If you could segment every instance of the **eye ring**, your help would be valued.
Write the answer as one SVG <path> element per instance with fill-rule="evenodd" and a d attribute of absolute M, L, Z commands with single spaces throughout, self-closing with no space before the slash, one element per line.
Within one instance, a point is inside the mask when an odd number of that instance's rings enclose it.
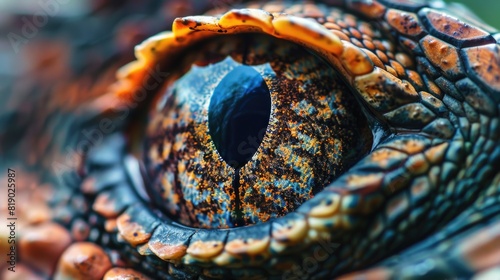
<path fill-rule="evenodd" d="M 154 233 L 144 245 L 154 242 L 164 242 L 157 244 L 158 248 L 173 246 L 176 241 L 167 241 L 160 239 L 162 228 L 168 232 L 177 232 L 182 236 L 188 234 L 191 244 L 182 243 L 177 246 L 186 246 L 184 253 L 177 256 L 166 256 L 161 254 L 161 249 L 142 253 L 156 255 L 161 259 L 171 261 L 181 261 L 185 264 L 205 265 L 209 263 L 222 266 L 231 265 L 241 266 L 245 263 L 240 258 L 244 256 L 256 256 L 263 252 L 252 251 L 255 244 L 262 244 L 264 250 L 273 249 L 278 256 L 282 254 L 287 255 L 289 250 L 282 251 L 283 246 L 289 246 L 293 245 L 303 247 L 320 240 L 325 240 L 326 236 L 318 236 L 312 239 L 306 238 L 306 232 L 319 230 L 323 231 L 332 227 L 339 228 L 352 228 L 344 220 L 340 223 L 334 221 L 338 219 L 331 216 L 338 213 L 339 200 L 344 194 L 325 190 L 325 196 L 316 197 L 306 202 L 295 212 L 273 221 L 246 227 L 222 230 L 215 229 L 205 230 L 198 230 L 192 235 L 192 229 L 176 223 L 161 214 L 141 211 L 132 204 L 120 216 L 121 225 L 117 229 L 119 234 L 128 244 L 138 244 L 135 236 L 124 229 L 131 224 L 139 231 Z M 141 81 L 146 80 L 153 68 L 156 72 L 165 71 L 175 55 L 182 52 L 188 45 L 219 34 L 215 28 L 220 28 L 215 22 L 216 18 L 198 17 L 193 17 L 177 20 L 174 25 L 173 32 L 165 32 L 149 39 L 135 49 L 138 60 L 131 63 L 121 69 L 118 73 L 119 80 L 113 88 L 114 95 L 124 103 L 131 102 L 134 94 L 141 86 Z M 342 58 L 339 50 L 343 45 L 339 38 L 329 32 L 322 26 L 311 21 L 291 16 L 281 16 L 280 21 L 282 35 L 288 30 L 290 34 L 282 37 L 299 44 L 306 44 L 313 41 L 312 51 L 323 54 L 337 65 L 341 65 Z M 196 246 L 206 247 L 213 243 L 221 242 L 225 245 L 223 250 L 212 256 L 197 255 Z M 225 33 L 237 33 L 254 32 L 261 19 L 257 19 L 255 24 L 246 26 L 241 22 L 237 22 Z M 227 15 L 244 14 L 247 19 L 246 23 L 252 23 L 251 18 L 256 11 L 234 10 Z M 193 32 L 188 27 L 194 24 L 199 27 L 210 29 Z M 300 32 L 295 32 L 291 29 L 286 29 L 291 23 L 296 27 L 300 27 Z M 341 73 L 348 81 L 350 76 L 349 71 L 343 69 Z M 161 65 L 155 64 L 159 56 L 163 58 Z M 257 12 L 262 16 L 269 17 L 268 13 Z M 206 235 L 211 236 L 212 240 L 202 237 Z M 246 240 L 246 244 L 240 244 L 241 240 Z M 304 213 L 310 213 L 317 217 L 309 216 Z M 319 49 L 325 45 L 328 49 Z M 271 35 L 276 36 L 275 30 Z M 154 217 L 161 217 L 161 221 Z M 323 39 L 318 41 L 318 36 Z"/>

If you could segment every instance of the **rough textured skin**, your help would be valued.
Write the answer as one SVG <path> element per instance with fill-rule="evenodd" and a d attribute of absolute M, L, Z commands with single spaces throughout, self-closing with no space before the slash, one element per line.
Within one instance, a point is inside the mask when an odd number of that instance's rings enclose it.
<path fill-rule="evenodd" d="M 28 101 L 17 83 L 5 97 L 9 106 L 0 116 L 0 123 L 15 125 L 0 131 L 1 154 L 8 160 L 0 165 L 18 170 L 19 214 L 30 229 L 23 228 L 19 238 L 20 269 L 27 277 L 51 275 L 62 280 L 69 275 L 76 279 L 121 279 L 132 276 L 158 278 L 236 278 L 325 279 L 341 276 L 348 279 L 364 276 L 370 279 L 442 279 L 458 277 L 499 278 L 500 252 L 500 59 L 497 31 L 468 17 L 465 13 L 450 15 L 456 9 L 448 9 L 441 3 L 412 0 L 334 1 L 313 4 L 274 3 L 248 4 L 248 9 L 228 11 L 222 7 L 211 16 L 186 17 L 175 20 L 172 30 L 151 38 L 136 49 L 136 60 L 118 72 L 118 81 L 107 91 L 103 88 L 114 80 L 109 76 L 127 57 L 118 53 L 109 65 L 101 65 L 96 79 L 86 72 L 68 73 L 62 69 L 53 76 L 40 73 L 32 81 L 39 88 L 49 89 L 40 95 L 50 101 L 47 105 Z M 141 151 L 137 146 L 144 134 L 141 124 L 160 84 L 143 92 L 145 81 L 165 78 L 190 46 L 213 35 L 258 32 L 303 45 L 329 63 L 358 101 L 373 130 L 373 147 L 369 154 L 339 176 L 322 191 L 288 215 L 254 226 L 225 229 L 197 229 L 179 225 L 149 205 L 140 174 L 141 166 L 133 155 Z M 64 253 L 46 234 L 47 229 L 71 238 Z M 49 257 L 42 260 L 32 257 L 41 247 L 50 251 Z M 67 84 L 49 87 L 58 77 L 67 77 Z"/>

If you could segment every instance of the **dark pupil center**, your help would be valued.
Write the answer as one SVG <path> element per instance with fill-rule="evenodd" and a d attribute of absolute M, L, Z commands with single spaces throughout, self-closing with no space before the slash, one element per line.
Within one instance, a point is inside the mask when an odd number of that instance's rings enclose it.
<path fill-rule="evenodd" d="M 209 108 L 209 132 L 214 143 L 221 157 L 229 164 L 235 168 L 239 168 L 249 161 L 260 145 L 265 134 L 269 121 L 271 109 L 271 99 L 269 90 L 262 76 L 253 68 L 249 66 L 238 66 L 224 77 L 216 88 L 211 98 Z"/>

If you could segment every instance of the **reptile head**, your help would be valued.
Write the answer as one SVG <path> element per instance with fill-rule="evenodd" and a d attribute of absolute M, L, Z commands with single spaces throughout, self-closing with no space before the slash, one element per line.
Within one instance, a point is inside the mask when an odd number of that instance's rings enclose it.
<path fill-rule="evenodd" d="M 377 265 L 370 273 L 386 278 L 471 275 L 499 264 L 492 260 L 500 248 L 481 253 L 471 246 L 458 247 L 450 254 L 445 253 L 457 244 L 470 242 L 481 228 L 485 243 L 490 245 L 498 234 L 499 205 L 485 202 L 491 197 L 499 201 L 500 168 L 500 53 L 495 29 L 464 17 L 450 14 L 442 2 L 385 1 L 326 1 L 322 3 L 253 3 L 231 10 L 175 19 L 172 30 L 155 35 L 135 48 L 136 60 L 121 68 L 111 92 L 85 106 L 85 110 L 97 112 L 85 125 L 87 140 L 100 138 L 86 153 L 79 170 L 83 180 L 71 190 L 89 209 L 74 209 L 73 202 L 55 204 L 54 209 L 72 208 L 71 212 L 85 212 L 83 220 L 68 219 L 63 213 L 54 217 L 75 229 L 77 220 L 90 228 L 80 240 L 91 241 L 113 258 L 105 260 L 104 268 L 127 266 L 136 271 L 109 270 L 107 276 L 133 274 L 161 278 L 176 277 L 239 278 L 328 278 Z M 86 254 L 89 243 L 74 243 L 63 255 L 56 275 L 69 275 L 73 255 Z M 253 136 L 257 141 L 248 154 L 237 149 Z M 496 227 L 484 229 L 475 225 L 496 222 Z M 111 133 L 109 122 L 118 128 Z"/>

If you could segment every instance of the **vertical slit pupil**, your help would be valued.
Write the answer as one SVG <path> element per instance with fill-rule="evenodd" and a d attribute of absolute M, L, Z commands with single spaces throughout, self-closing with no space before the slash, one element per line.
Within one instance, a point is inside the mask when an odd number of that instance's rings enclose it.
<path fill-rule="evenodd" d="M 227 74 L 216 87 L 210 101 L 208 117 L 209 119 L 209 133 L 219 153 L 224 160 L 233 167 L 237 169 L 241 167 L 250 160 L 257 150 L 261 143 L 268 125 L 271 112 L 271 99 L 270 92 L 262 76 L 251 66 L 242 65 L 237 67 Z"/>

